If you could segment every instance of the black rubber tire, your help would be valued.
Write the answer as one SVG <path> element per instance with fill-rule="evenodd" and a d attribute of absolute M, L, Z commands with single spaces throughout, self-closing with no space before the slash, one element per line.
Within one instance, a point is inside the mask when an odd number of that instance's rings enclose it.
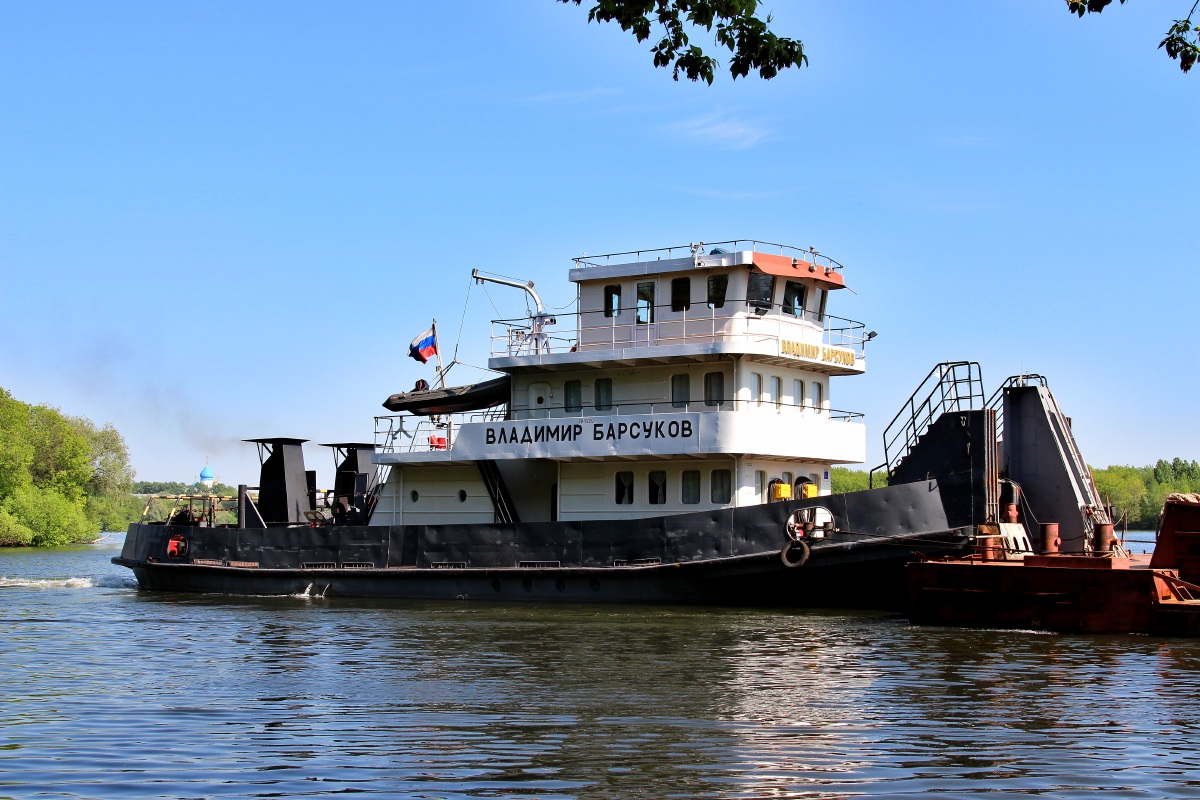
<path fill-rule="evenodd" d="M 803 567 L 809 559 L 811 553 L 810 546 L 804 541 L 798 540 L 796 541 L 790 541 L 785 544 L 780 553 L 781 560 L 784 565 L 789 568 Z"/>

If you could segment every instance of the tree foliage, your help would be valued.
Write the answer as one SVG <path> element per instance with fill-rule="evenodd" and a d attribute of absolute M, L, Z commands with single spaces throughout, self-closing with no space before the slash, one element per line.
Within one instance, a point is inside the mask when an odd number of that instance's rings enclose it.
<path fill-rule="evenodd" d="M 624 32 L 632 32 L 639 43 L 650 39 L 655 22 L 661 28 L 661 37 L 651 50 L 655 67 L 672 67 L 673 79 L 678 80 L 681 73 L 691 81 L 704 80 L 711 85 L 719 62 L 692 42 L 688 30 L 715 33 L 715 43 L 732 53 L 728 67 L 733 78 L 745 77 L 753 70 L 763 79 L 772 79 L 781 69 L 804 66 L 808 60 L 801 41 L 778 36 L 768 28 L 772 17 L 758 18 L 756 0 L 598 0 L 588 13 L 589 22 L 616 22 Z M 582 0 L 557 0 L 561 3 L 582 5 Z"/>
<path fill-rule="evenodd" d="M 126 500 L 133 475 L 124 441 L 111 424 L 98 428 L 87 418 L 65 416 L 50 406 L 24 404 L 0 387 L 0 545 L 58 545 L 90 541 L 102 530 L 117 528 L 130 520 Z"/>
<path fill-rule="evenodd" d="M 1181 71 L 1188 73 L 1200 55 L 1200 27 L 1192 24 L 1192 18 L 1200 4 L 1200 0 L 1195 1 L 1186 18 L 1174 20 L 1165 37 L 1159 44 L 1159 49 L 1163 49 L 1170 58 L 1178 61 Z M 1113 0 L 1067 0 L 1068 10 L 1081 18 L 1090 13 L 1100 13 L 1111 4 Z M 1127 0 L 1119 0 L 1122 5 Z"/>
<path fill-rule="evenodd" d="M 1137 468 L 1129 466 L 1112 466 L 1102 469 L 1092 468 L 1094 481 L 1101 496 L 1114 506 L 1117 516 L 1127 515 L 1129 526 L 1142 529 L 1154 529 L 1166 497 L 1173 493 L 1200 493 L 1200 463 L 1179 458 L 1169 461 L 1161 458 L 1155 465 Z"/>

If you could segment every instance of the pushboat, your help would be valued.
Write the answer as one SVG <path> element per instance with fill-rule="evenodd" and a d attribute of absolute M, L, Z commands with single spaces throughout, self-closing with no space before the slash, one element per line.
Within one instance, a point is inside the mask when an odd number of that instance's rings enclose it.
<path fill-rule="evenodd" d="M 528 293 L 534 309 L 525 317 L 492 322 L 491 380 L 455 387 L 425 385 L 388 397 L 373 442 L 331 443 L 336 463 L 333 489 L 321 491 L 304 463 L 303 438 L 256 438 L 262 468 L 257 486 L 240 485 L 236 498 L 178 498 L 167 514 L 131 525 L 117 563 L 131 569 L 143 590 L 182 592 L 551 602 L 896 607 L 905 604 L 907 563 L 976 553 L 981 529 L 1012 554 L 1033 553 L 1029 532 L 1040 518 L 1059 520 L 1064 552 L 1091 552 L 1094 526 L 1111 524 L 1065 418 L 1041 375 L 1013 376 L 987 397 L 977 362 L 938 363 L 883 432 L 886 461 L 872 472 L 883 486 L 834 495 L 830 470 L 866 460 L 863 415 L 832 407 L 832 379 L 863 375 L 871 337 L 864 324 L 830 314 L 831 302 L 845 286 L 842 265 L 815 250 L 742 240 L 575 258 L 568 274 L 577 294 L 573 313 L 548 314 L 532 284 L 472 272 L 474 279 L 513 286 Z"/>

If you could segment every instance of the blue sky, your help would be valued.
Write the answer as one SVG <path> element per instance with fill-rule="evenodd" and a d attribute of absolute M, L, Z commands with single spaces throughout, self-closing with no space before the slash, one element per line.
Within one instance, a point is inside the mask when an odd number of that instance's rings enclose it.
<path fill-rule="evenodd" d="M 457 336 L 472 267 L 534 280 L 549 305 L 563 306 L 574 297 L 565 276 L 572 256 L 745 237 L 816 247 L 844 264 L 849 291 L 833 297 L 829 310 L 877 329 L 866 375 L 834 382 L 833 406 L 867 412 L 870 462 L 881 461 L 881 429 L 934 362 L 978 359 L 989 390 L 1011 373 L 1043 372 L 1073 423 L 1084 454 L 1095 466 L 1200 456 L 1200 295 L 1196 169 L 1200 74 L 1185 75 L 1155 47 L 1186 2 L 1135 2 L 1080 21 L 1055 2 L 792 2 L 769 5 L 777 32 L 803 39 L 812 64 L 768 82 L 719 77 L 713 87 L 677 82 L 651 65 L 647 47 L 612 26 L 587 25 L 585 9 L 541 0 L 502 3 L 25 3 L 0 1 L 0 384 L 21 398 L 117 425 L 143 479 L 193 479 L 208 456 L 223 481 L 255 483 L 258 462 L 242 438 L 277 434 L 321 441 L 370 439 L 381 400 L 433 371 L 405 357 L 408 342 L 437 316 L 449 349 Z M 524 313 L 519 291 L 471 291 L 458 357 L 469 365 L 486 363 L 490 318 Z M 314 447 L 307 460 L 329 478 L 330 458 Z M 481 374 L 461 367 L 452 376 L 467 382 Z"/>

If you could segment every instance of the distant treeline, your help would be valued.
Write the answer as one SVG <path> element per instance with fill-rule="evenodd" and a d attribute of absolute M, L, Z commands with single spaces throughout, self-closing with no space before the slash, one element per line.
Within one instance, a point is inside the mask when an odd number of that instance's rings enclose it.
<path fill-rule="evenodd" d="M 1101 495 L 1115 508 L 1118 519 L 1125 513 L 1129 528 L 1154 530 L 1167 495 L 1174 493 L 1200 493 L 1200 463 L 1176 458 L 1171 461 L 1162 459 L 1152 466 L 1137 467 L 1127 466 L 1112 466 L 1102 469 L 1092 468 L 1094 480 Z"/>
<path fill-rule="evenodd" d="M 199 487 L 196 483 L 188 484 L 177 481 L 138 481 L 132 484 L 132 493 L 139 495 L 170 495 L 193 494 L 199 491 L 222 496 L 237 496 L 237 491 L 236 487 L 223 484 L 218 482 L 214 483 L 211 489 Z"/>
<path fill-rule="evenodd" d="M 1092 467 L 1093 477 L 1101 497 L 1115 508 L 1118 522 L 1124 514 L 1129 528 L 1154 530 L 1167 496 L 1173 493 L 1200 493 L 1200 462 L 1176 458 L 1171 461 L 1161 459 L 1154 466 L 1134 467 L 1128 466 Z M 831 472 L 832 491 L 836 493 L 859 491 L 868 488 L 869 480 L 867 471 L 835 468 Z M 875 487 L 886 484 L 885 476 L 881 473 L 875 476 Z"/>
<path fill-rule="evenodd" d="M 133 477 L 124 440 L 111 423 L 99 428 L 87 418 L 65 415 L 51 406 L 27 404 L 14 399 L 8 391 L 0 387 L 0 545 L 59 545 L 92 541 L 104 530 L 124 530 L 131 518 L 138 516 L 129 493 Z"/>

